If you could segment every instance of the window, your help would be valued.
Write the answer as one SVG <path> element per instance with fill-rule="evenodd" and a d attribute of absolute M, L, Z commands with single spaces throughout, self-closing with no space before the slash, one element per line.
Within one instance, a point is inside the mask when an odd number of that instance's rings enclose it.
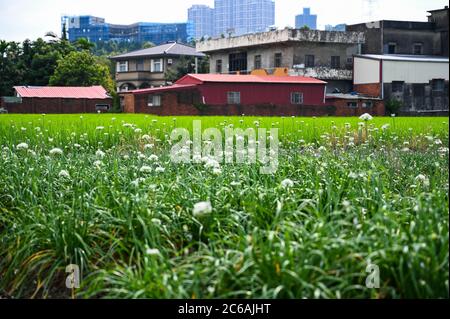
<path fill-rule="evenodd" d="M 303 93 L 299 92 L 292 92 L 291 95 L 291 104 L 298 105 L 303 104 Z"/>
<path fill-rule="evenodd" d="M 363 102 L 362 105 L 363 108 L 372 108 L 373 104 L 372 101 L 365 101 L 367 102 Z"/>
<path fill-rule="evenodd" d="M 276 68 L 282 67 L 282 53 L 275 53 L 275 57 L 274 66 Z"/>
<path fill-rule="evenodd" d="M 442 79 L 433 79 L 432 82 L 432 90 L 435 91 L 444 91 L 445 83 L 446 82 Z"/>
<path fill-rule="evenodd" d="M 228 104 L 232 104 L 230 105 L 236 104 L 240 104 L 241 102 L 240 96 L 240 92 L 228 92 L 227 95 L 227 100 Z"/>
<path fill-rule="evenodd" d="M 167 62 L 168 65 L 172 65 L 173 63 L 173 59 L 168 59 Z"/>
<path fill-rule="evenodd" d="M 315 56 L 313 55 L 306 55 L 305 58 L 305 67 L 314 67 L 315 65 Z"/>
<path fill-rule="evenodd" d="M 338 69 L 340 68 L 340 56 L 332 56 L 331 59 L 331 68 Z"/>
<path fill-rule="evenodd" d="M 162 59 L 157 59 L 155 60 L 151 60 L 151 72 L 159 73 L 163 72 L 163 63 Z"/>
<path fill-rule="evenodd" d="M 423 53 L 423 44 L 421 43 L 415 43 L 413 46 L 413 54 L 416 55 L 422 55 Z"/>
<path fill-rule="evenodd" d="M 261 55 L 256 55 L 254 58 L 254 69 L 261 69 L 262 66 Z"/>
<path fill-rule="evenodd" d="M 356 102 L 347 102 L 347 106 L 350 108 L 356 108 L 358 107 L 358 103 Z"/>
<path fill-rule="evenodd" d="M 161 106 L 161 96 L 159 95 L 149 95 L 148 98 L 148 106 L 150 107 Z"/>
<path fill-rule="evenodd" d="M 222 60 L 220 59 L 216 61 L 216 73 L 221 74 L 222 72 Z"/>
<path fill-rule="evenodd" d="M 396 54 L 396 50 L 397 44 L 392 42 L 388 44 L 388 54 Z"/>
<path fill-rule="evenodd" d="M 247 71 L 247 54 L 246 52 L 242 52 L 240 53 L 233 53 L 229 55 L 229 63 L 230 63 L 229 67 L 229 71 L 232 72 Z"/>
<path fill-rule="evenodd" d="M 141 58 L 140 60 L 137 60 L 136 63 L 136 71 L 144 71 L 144 62 Z"/>
<path fill-rule="evenodd" d="M 119 63 L 118 61 L 117 67 L 117 71 L 120 72 L 128 72 L 128 61 L 120 61 Z"/>
<path fill-rule="evenodd" d="M 402 93 L 403 91 L 404 82 L 402 81 L 393 81 L 392 84 L 392 92 L 395 93 Z"/>

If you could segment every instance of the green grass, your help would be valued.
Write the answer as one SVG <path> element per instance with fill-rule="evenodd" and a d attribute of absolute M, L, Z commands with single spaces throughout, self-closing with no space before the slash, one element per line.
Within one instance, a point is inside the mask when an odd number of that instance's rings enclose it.
<path fill-rule="evenodd" d="M 0 294 L 18 297 L 183 298 L 449 298 L 448 157 L 448 118 L 376 118 L 365 126 L 358 126 L 361 120 L 354 118 L 160 117 L 136 115 L 57 115 L 0 115 Z M 200 164 L 173 164 L 169 158 L 170 145 L 167 138 L 174 127 L 192 128 L 193 119 L 201 119 L 203 128 L 224 126 L 279 128 L 281 147 L 278 171 L 272 175 L 260 175 L 258 165 L 222 165 L 222 173 L 217 176 Z M 65 287 L 65 266 L 76 263 L 82 270 L 82 287 L 73 292 Z M 368 289 L 365 285 L 367 264 L 377 264 L 380 269 L 380 289 Z M 192 215 L 195 203 L 211 200 L 213 213 L 200 217 Z M 295 182 L 292 188 L 283 188 L 280 183 L 287 178 Z M 55 147 L 63 149 L 63 155 L 50 155 L 49 151 Z M 153 167 L 151 173 L 140 172 L 142 165 Z M 28 149 L 17 149 L 19 143 L 27 143 Z M 100 149 L 106 154 L 102 159 L 95 153 Z M 62 170 L 69 172 L 69 178 L 59 176 Z M 165 172 L 156 173 L 154 169 L 161 166 Z M 152 154 L 158 155 L 158 161 L 150 160 Z M 149 249 L 158 249 L 159 254 L 151 254 Z M 143 140 L 142 135 L 150 135 L 150 140 Z"/>

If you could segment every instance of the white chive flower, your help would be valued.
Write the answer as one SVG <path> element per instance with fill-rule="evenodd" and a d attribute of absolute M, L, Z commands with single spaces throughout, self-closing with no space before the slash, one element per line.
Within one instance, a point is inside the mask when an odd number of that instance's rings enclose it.
<path fill-rule="evenodd" d="M 193 212 L 194 216 L 199 217 L 209 214 L 212 212 L 212 206 L 210 202 L 208 201 L 204 201 L 206 202 L 200 202 L 194 205 Z"/>

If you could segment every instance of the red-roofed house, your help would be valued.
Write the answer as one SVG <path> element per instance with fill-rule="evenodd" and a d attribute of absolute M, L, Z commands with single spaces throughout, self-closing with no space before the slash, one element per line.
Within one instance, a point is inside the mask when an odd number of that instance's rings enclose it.
<path fill-rule="evenodd" d="M 280 116 L 303 115 L 307 116 L 322 115 L 335 115 L 335 108 L 325 103 L 326 82 L 312 78 L 297 76 L 269 76 L 247 75 L 201 74 L 188 74 L 171 86 L 138 90 L 121 93 L 123 109 L 129 113 L 147 113 L 159 115 L 237 115 Z"/>
<path fill-rule="evenodd" d="M 14 87 L 17 96 L 13 98 L 3 98 L 2 107 L 5 107 L 9 113 L 85 113 L 104 112 L 109 110 L 112 106 L 112 98 L 102 86 L 82 87 L 43 87 L 21 86 Z"/>

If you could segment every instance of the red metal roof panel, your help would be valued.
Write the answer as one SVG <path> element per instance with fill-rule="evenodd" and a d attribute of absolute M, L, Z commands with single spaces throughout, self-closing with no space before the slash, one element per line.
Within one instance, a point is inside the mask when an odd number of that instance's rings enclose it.
<path fill-rule="evenodd" d="M 197 87 L 197 84 L 188 84 L 184 85 L 180 84 L 174 84 L 170 86 L 159 87 L 153 88 L 141 89 L 125 92 L 120 92 L 123 93 L 132 93 L 136 94 L 149 93 L 155 93 L 167 91 L 189 89 L 196 87 Z"/>
<path fill-rule="evenodd" d="M 110 98 L 107 92 L 102 86 L 82 87 L 44 87 L 22 86 L 13 87 L 21 98 L 62 98 L 85 99 L 101 99 Z"/>
<path fill-rule="evenodd" d="M 326 84 L 326 82 L 314 78 L 299 76 L 271 76 L 243 75 L 214 74 L 190 74 L 186 76 L 203 82 L 242 83 L 286 83 L 319 84 Z M 185 83 L 187 81 L 183 78 Z"/>

